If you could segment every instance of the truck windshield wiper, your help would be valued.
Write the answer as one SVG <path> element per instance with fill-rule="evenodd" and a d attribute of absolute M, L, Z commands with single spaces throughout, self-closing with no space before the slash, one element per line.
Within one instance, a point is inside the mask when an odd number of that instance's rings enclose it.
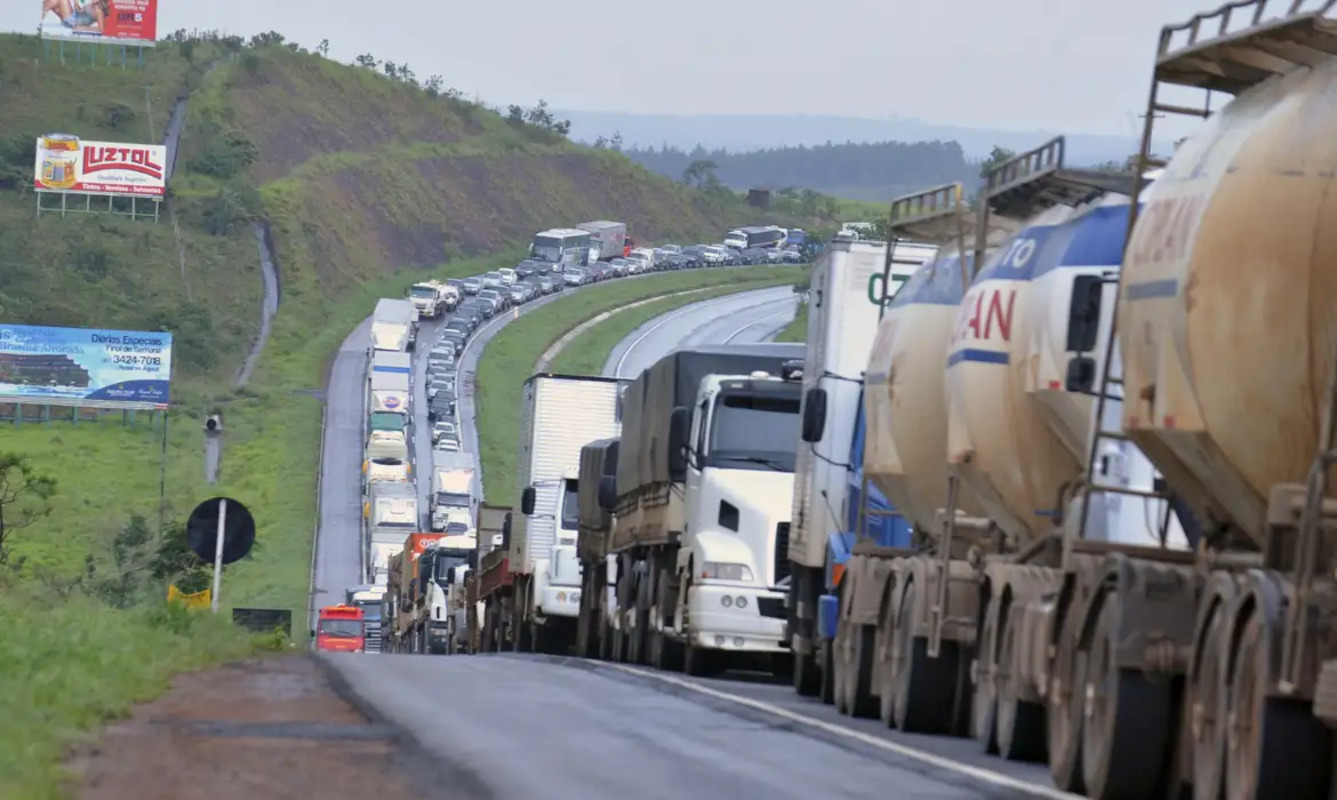
<path fill-rule="evenodd" d="M 777 459 L 758 456 L 745 456 L 723 455 L 718 457 L 725 460 L 736 461 L 765 465 L 776 471 L 788 472 L 791 471 Z"/>

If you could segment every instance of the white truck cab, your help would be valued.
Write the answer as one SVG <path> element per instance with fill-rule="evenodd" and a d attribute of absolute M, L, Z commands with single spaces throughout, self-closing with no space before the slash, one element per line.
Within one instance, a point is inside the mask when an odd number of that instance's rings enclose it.
<path fill-rule="evenodd" d="M 783 377 L 758 372 L 745 376 L 710 376 L 703 379 L 692 413 L 685 454 L 686 522 L 678 555 L 679 574 L 685 577 L 686 599 L 692 646 L 705 649 L 727 648 L 732 651 L 774 653 L 785 651 L 785 596 L 781 563 L 787 561 L 787 533 L 790 521 L 796 451 L 799 438 L 801 387 L 790 375 Z M 681 635 L 682 615 L 675 615 Z"/>

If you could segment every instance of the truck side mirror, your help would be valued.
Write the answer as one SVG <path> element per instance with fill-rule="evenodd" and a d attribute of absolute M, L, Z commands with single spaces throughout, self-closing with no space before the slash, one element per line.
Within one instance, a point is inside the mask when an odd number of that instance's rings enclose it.
<path fill-rule="evenodd" d="M 536 489 L 532 486 L 526 486 L 522 492 L 521 503 L 521 512 L 526 516 L 532 516 L 534 512 L 536 503 Z"/>
<path fill-rule="evenodd" d="M 676 407 L 673 412 L 670 421 L 668 441 L 668 469 L 671 480 L 680 481 L 685 475 L 687 462 L 686 453 L 690 428 L 690 411 L 684 407 Z"/>
<path fill-rule="evenodd" d="M 1097 344 L 1104 280 L 1100 275 L 1079 275 L 1074 278 L 1069 314 L 1066 350 L 1073 353 L 1083 353 L 1093 351 Z"/>
<path fill-rule="evenodd" d="M 610 512 L 615 509 L 617 500 L 616 477 L 612 475 L 605 475 L 600 478 L 598 485 L 598 490 L 597 497 L 599 506 L 602 510 Z"/>
<path fill-rule="evenodd" d="M 813 443 L 820 442 L 823 438 L 826 419 L 827 405 L 827 392 L 821 388 L 814 388 L 809 391 L 804 399 L 804 407 L 801 432 L 801 438 L 804 442 Z"/>
<path fill-rule="evenodd" d="M 1065 390 L 1072 393 L 1091 394 L 1094 390 L 1096 379 L 1096 361 L 1089 356 L 1078 355 L 1069 360 L 1065 378 Z"/>
<path fill-rule="evenodd" d="M 467 558 L 467 562 L 471 571 L 477 571 L 478 555 L 477 550 L 473 550 L 468 553 Z"/>
<path fill-rule="evenodd" d="M 512 512 L 507 512 L 504 519 L 502 527 L 502 542 L 501 547 L 504 549 L 509 549 L 511 537 L 512 523 Z"/>
<path fill-rule="evenodd" d="M 447 572 L 445 577 L 447 585 L 454 585 L 456 581 L 456 567 L 451 567 Z"/>

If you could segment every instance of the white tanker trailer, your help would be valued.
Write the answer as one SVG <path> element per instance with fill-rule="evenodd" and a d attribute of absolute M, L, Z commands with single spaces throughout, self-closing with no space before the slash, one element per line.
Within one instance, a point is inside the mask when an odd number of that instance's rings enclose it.
<path fill-rule="evenodd" d="M 974 734 L 1009 757 L 1047 760 L 1058 788 L 1108 800 L 1188 796 L 1201 800 L 1332 798 L 1333 728 L 1337 723 L 1337 504 L 1326 482 L 1337 455 L 1337 200 L 1329 200 L 1337 158 L 1337 23 L 1320 16 L 1337 2 L 1316 11 L 1263 20 L 1263 2 L 1241 2 L 1163 30 L 1134 187 L 1088 199 L 1031 190 L 1054 205 L 1031 227 L 999 245 L 960 303 L 945 373 L 947 500 L 921 486 L 937 466 L 918 466 L 914 435 L 931 439 L 931 418 L 908 383 L 923 324 L 902 344 L 893 304 L 869 366 L 870 439 L 864 466 L 922 534 L 927 552 L 846 569 L 846 577 L 881 574 L 878 615 L 872 623 L 841 613 L 847 651 L 875 625 L 874 638 L 893 645 L 888 659 L 837 657 L 838 689 L 881 691 L 883 716 L 910 730 L 961 730 L 964 693 L 970 693 Z M 1194 109 L 1160 100 L 1165 85 L 1192 86 L 1236 95 L 1163 165 L 1148 154 L 1155 118 Z M 1081 183 L 1024 163 L 1009 165 L 1042 186 Z M 1030 238 L 1036 240 L 1028 276 L 1010 273 Z M 1005 173 L 987 202 L 995 210 L 1009 206 Z M 965 659 L 975 661 L 969 688 L 959 675 Z M 897 300 L 912 308 L 913 281 Z M 979 232 L 976 261 L 986 249 L 987 233 Z"/>

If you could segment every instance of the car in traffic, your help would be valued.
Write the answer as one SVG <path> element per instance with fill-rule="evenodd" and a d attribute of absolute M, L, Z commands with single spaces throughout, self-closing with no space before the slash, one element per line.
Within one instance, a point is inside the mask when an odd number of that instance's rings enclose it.
<path fill-rule="evenodd" d="M 567 267 L 562 274 L 562 280 L 565 286 L 576 287 L 584 286 L 590 280 L 586 273 L 580 268 Z"/>
<path fill-rule="evenodd" d="M 465 294 L 470 296 L 475 295 L 484 287 L 483 281 L 480 276 L 470 276 L 461 280 L 463 290 Z"/>
<path fill-rule="evenodd" d="M 480 299 L 492 301 L 494 305 L 494 313 L 498 313 L 505 310 L 508 306 L 509 302 L 508 295 L 503 293 L 503 289 L 493 289 L 489 288 L 482 291 L 479 295 Z"/>
<path fill-rule="evenodd" d="M 443 437 L 434 444 L 433 450 L 437 452 L 454 453 L 461 452 L 461 442 L 456 438 L 449 438 Z"/>
<path fill-rule="evenodd" d="M 456 408 L 456 399 L 454 393 L 446 390 L 442 390 L 428 400 L 428 417 L 430 421 L 435 422 L 440 419 L 449 419 L 454 417 Z"/>
<path fill-rule="evenodd" d="M 445 435 L 449 435 L 450 438 L 457 438 L 457 428 L 454 422 L 450 421 L 440 421 L 435 423 L 432 429 L 432 441 L 434 445 L 437 442 Z"/>

